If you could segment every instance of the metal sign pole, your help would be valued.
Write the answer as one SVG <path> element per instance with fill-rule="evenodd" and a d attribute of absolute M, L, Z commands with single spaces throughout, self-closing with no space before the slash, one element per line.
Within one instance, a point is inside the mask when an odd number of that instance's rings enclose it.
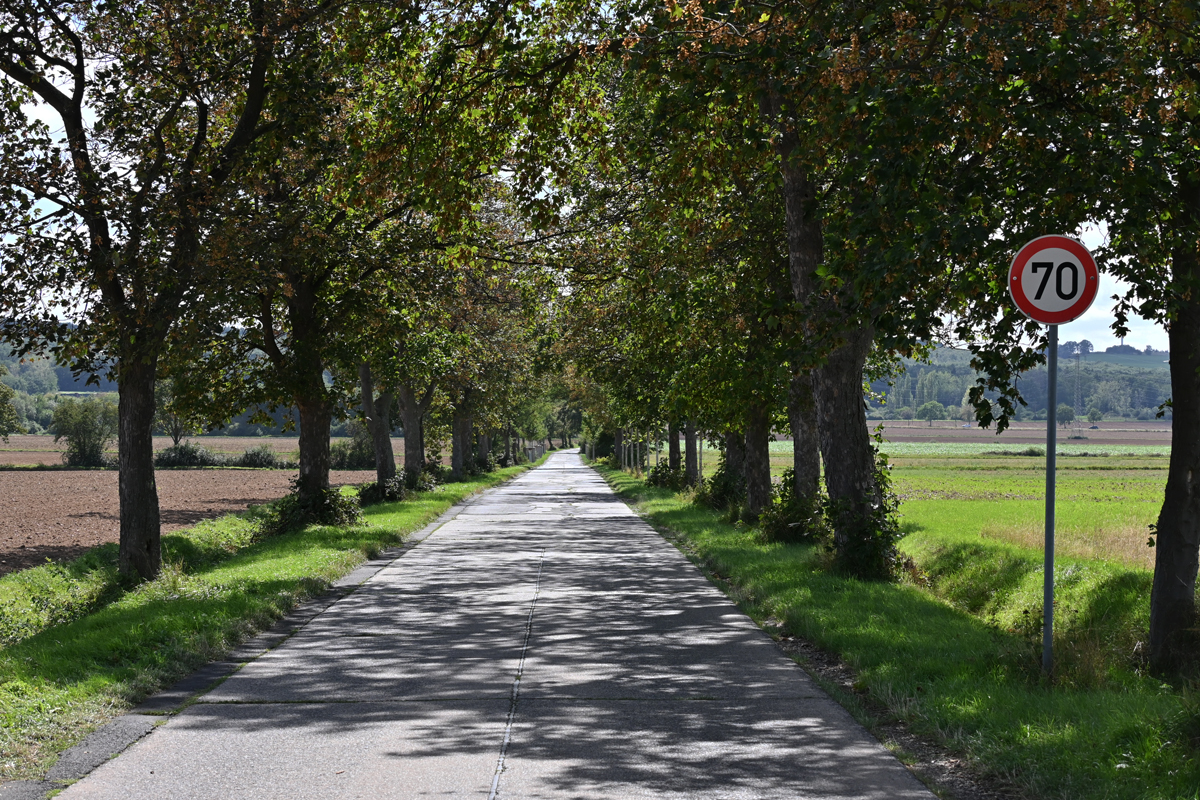
<path fill-rule="evenodd" d="M 1053 626 L 1054 574 L 1056 451 L 1057 372 L 1058 350 L 1058 324 L 1049 324 L 1047 361 L 1048 373 L 1048 390 L 1046 464 L 1045 552 L 1044 557 L 1043 670 L 1047 675 L 1052 675 L 1053 659 L 1052 644 Z"/>

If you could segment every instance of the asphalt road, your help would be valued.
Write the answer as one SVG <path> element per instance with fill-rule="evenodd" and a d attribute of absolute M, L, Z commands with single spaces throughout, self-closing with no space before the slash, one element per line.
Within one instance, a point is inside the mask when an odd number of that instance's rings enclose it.
<path fill-rule="evenodd" d="M 312 798 L 726 798 L 933 798 L 901 764 L 823 692 L 688 561 L 639 518 L 573 453 L 556 453 L 543 466 L 476 498 L 415 547 L 164 723 L 58 795 L 65 800 Z"/>

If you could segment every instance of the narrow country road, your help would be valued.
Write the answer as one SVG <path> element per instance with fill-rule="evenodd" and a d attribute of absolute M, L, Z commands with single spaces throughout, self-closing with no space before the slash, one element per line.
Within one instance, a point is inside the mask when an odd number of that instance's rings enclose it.
<path fill-rule="evenodd" d="M 933 798 L 903 766 L 824 693 L 682 556 L 630 510 L 575 453 L 557 453 L 543 466 L 476 498 L 425 540 L 148 735 L 61 793 L 63 800 L 210 798 L 214 800 L 467 797 L 599 800 L 603 798 Z"/>

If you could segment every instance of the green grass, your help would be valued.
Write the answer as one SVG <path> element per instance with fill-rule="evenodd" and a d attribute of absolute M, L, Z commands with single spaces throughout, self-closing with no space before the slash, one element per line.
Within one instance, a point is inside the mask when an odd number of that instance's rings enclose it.
<path fill-rule="evenodd" d="M 0 780 L 38 779 L 60 754 L 98 726 L 206 662 L 220 657 L 253 633 L 264 628 L 302 600 L 319 593 L 363 561 L 429 522 L 461 499 L 522 472 L 526 467 L 511 467 L 465 482 L 448 484 L 405 501 L 365 508 L 363 524 L 346 528 L 316 527 L 250 544 L 251 524 L 242 516 L 228 516 L 164 537 L 164 569 L 158 578 L 127 591 L 117 582 L 114 544 L 100 548 L 64 566 L 47 565 L 0 578 L 0 600 L 10 644 L 0 649 Z"/>
<path fill-rule="evenodd" d="M 604 470 L 607 479 L 657 527 L 678 533 L 686 550 L 711 573 L 730 579 L 741 604 L 755 619 L 777 618 L 791 632 L 837 654 L 858 672 L 858 685 L 890 715 L 968 758 L 988 774 L 1004 777 L 1031 796 L 1074 798 L 1200 798 L 1200 762 L 1189 738 L 1200 724 L 1200 704 L 1142 673 L 1132 650 L 1145 623 L 1148 573 L 1098 561 L 1062 559 L 1058 568 L 1062 624 L 1057 645 L 1063 668 L 1054 687 L 1040 678 L 1036 612 L 1041 554 L 1035 550 L 965 535 L 958 539 L 927 530 L 911 535 L 903 545 L 928 575 L 928 586 L 865 583 L 829 573 L 821 550 L 808 546 L 762 543 L 754 530 L 722 521 L 718 514 L 626 474 Z"/>

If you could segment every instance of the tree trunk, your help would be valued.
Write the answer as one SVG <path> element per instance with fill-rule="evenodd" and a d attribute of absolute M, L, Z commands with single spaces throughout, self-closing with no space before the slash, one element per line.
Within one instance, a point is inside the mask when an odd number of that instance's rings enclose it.
<path fill-rule="evenodd" d="M 468 462 L 470 445 L 470 418 L 463 406 L 454 410 L 452 418 L 451 445 L 451 474 L 456 479 L 462 479 L 464 475 L 464 470 Z"/>
<path fill-rule="evenodd" d="M 619 468 L 624 468 L 624 450 L 623 431 L 621 428 L 617 428 L 614 434 L 613 450 L 615 459 L 614 462 Z"/>
<path fill-rule="evenodd" d="M 373 384 L 371 371 L 368 363 L 364 360 L 359 366 L 361 402 L 368 429 L 372 436 L 377 478 L 377 482 L 381 485 L 395 475 L 395 464 L 390 435 L 390 409 L 392 397 L 388 392 L 382 393 L 377 402 L 373 395 Z"/>
<path fill-rule="evenodd" d="M 746 457 L 745 450 L 746 438 L 742 431 L 730 430 L 725 433 L 725 471 L 727 478 L 733 485 L 738 496 L 744 496 L 746 488 Z"/>
<path fill-rule="evenodd" d="M 1200 254 L 1193 250 L 1173 252 L 1172 281 L 1176 303 L 1168 331 L 1169 337 L 1173 419 L 1172 444 L 1164 502 L 1157 522 L 1154 575 L 1151 596 L 1149 646 L 1151 664 L 1159 671 L 1175 671 L 1195 663 L 1199 644 L 1195 596 L 1200 550 Z M 1200 222 L 1200 190 L 1196 190 L 1196 219 Z"/>
<path fill-rule="evenodd" d="M 512 430 L 511 421 L 506 425 L 505 434 L 505 466 L 512 466 L 513 462 L 512 453 Z"/>
<path fill-rule="evenodd" d="M 867 429 L 862 394 L 862 369 L 873 338 L 871 327 L 854 327 L 847 321 L 843 331 L 846 341 L 827 355 L 826 361 L 812 372 L 819 442 L 828 495 L 836 510 L 834 544 L 839 559 L 854 572 L 860 565 L 850 565 L 847 555 L 853 548 L 852 540 L 864 517 L 880 499 L 874 475 L 874 453 Z M 823 260 L 823 236 L 815 183 L 791 158 L 799 147 L 796 133 L 784 126 L 777 140 L 786 213 L 785 218 L 793 299 L 802 307 L 814 301 L 815 275 Z M 769 97 L 769 114 L 778 120 L 781 115 L 780 98 Z M 863 574 L 878 574 L 880 565 L 864 565 Z M 837 309 L 829 309 L 836 318 Z"/>
<path fill-rule="evenodd" d="M 432 401 L 434 387 L 430 386 L 423 397 L 419 397 L 411 385 L 400 384 L 397 391 L 405 442 L 404 469 L 408 480 L 413 481 L 425 468 L 424 423 L 424 417 Z"/>
<path fill-rule="evenodd" d="M 153 459 L 154 389 L 157 365 L 153 359 L 132 357 L 121 360 L 118 372 L 119 404 L 118 450 L 120 515 L 119 570 L 122 574 L 149 580 L 158 574 L 161 564 L 160 518 Z"/>
<path fill-rule="evenodd" d="M 387 478 L 396 477 L 396 463 L 391 439 L 392 423 L 391 412 L 394 396 L 391 392 L 384 391 L 375 400 L 376 416 L 381 427 L 381 433 L 374 434 L 376 447 L 377 473 L 378 472 L 381 460 Z"/>
<path fill-rule="evenodd" d="M 792 377 L 789 388 L 789 418 L 793 444 L 793 471 L 794 475 L 793 490 L 796 499 L 814 499 L 819 492 L 820 466 L 817 418 L 811 372 L 801 372 Z"/>
<path fill-rule="evenodd" d="M 769 409 L 760 402 L 755 402 L 748 408 L 745 439 L 746 509 L 747 515 L 751 521 L 756 520 L 770 502 L 771 492 L 769 442 L 770 432 L 770 418 Z"/>
<path fill-rule="evenodd" d="M 829 499 L 841 512 L 834 531 L 835 546 L 842 555 L 847 551 L 858 522 L 880 502 L 879 490 L 874 476 L 874 453 L 867 428 L 862 393 L 862 370 L 874 336 L 871 328 L 862 328 L 849 334 L 846 343 L 831 353 L 825 364 L 813 371 L 813 387 L 817 413 L 821 455 L 825 466 L 825 481 Z"/>
<path fill-rule="evenodd" d="M 477 458 L 479 466 L 482 468 L 486 467 L 487 461 L 491 451 L 491 437 L 486 433 L 479 434 L 479 445 Z"/>
<path fill-rule="evenodd" d="M 329 487 L 330 451 L 330 427 L 333 411 L 324 399 L 302 398 L 298 402 L 300 436 L 299 434 L 299 477 L 296 490 L 302 499 L 313 499 Z"/>
<path fill-rule="evenodd" d="M 679 431 L 676 423 L 670 422 L 668 426 L 668 467 L 672 472 L 680 470 L 681 466 L 681 456 L 679 438 Z"/>
<path fill-rule="evenodd" d="M 694 423 L 690 419 L 684 423 L 685 450 L 685 478 L 688 485 L 697 485 L 700 477 L 698 468 L 697 447 L 697 437 Z"/>

